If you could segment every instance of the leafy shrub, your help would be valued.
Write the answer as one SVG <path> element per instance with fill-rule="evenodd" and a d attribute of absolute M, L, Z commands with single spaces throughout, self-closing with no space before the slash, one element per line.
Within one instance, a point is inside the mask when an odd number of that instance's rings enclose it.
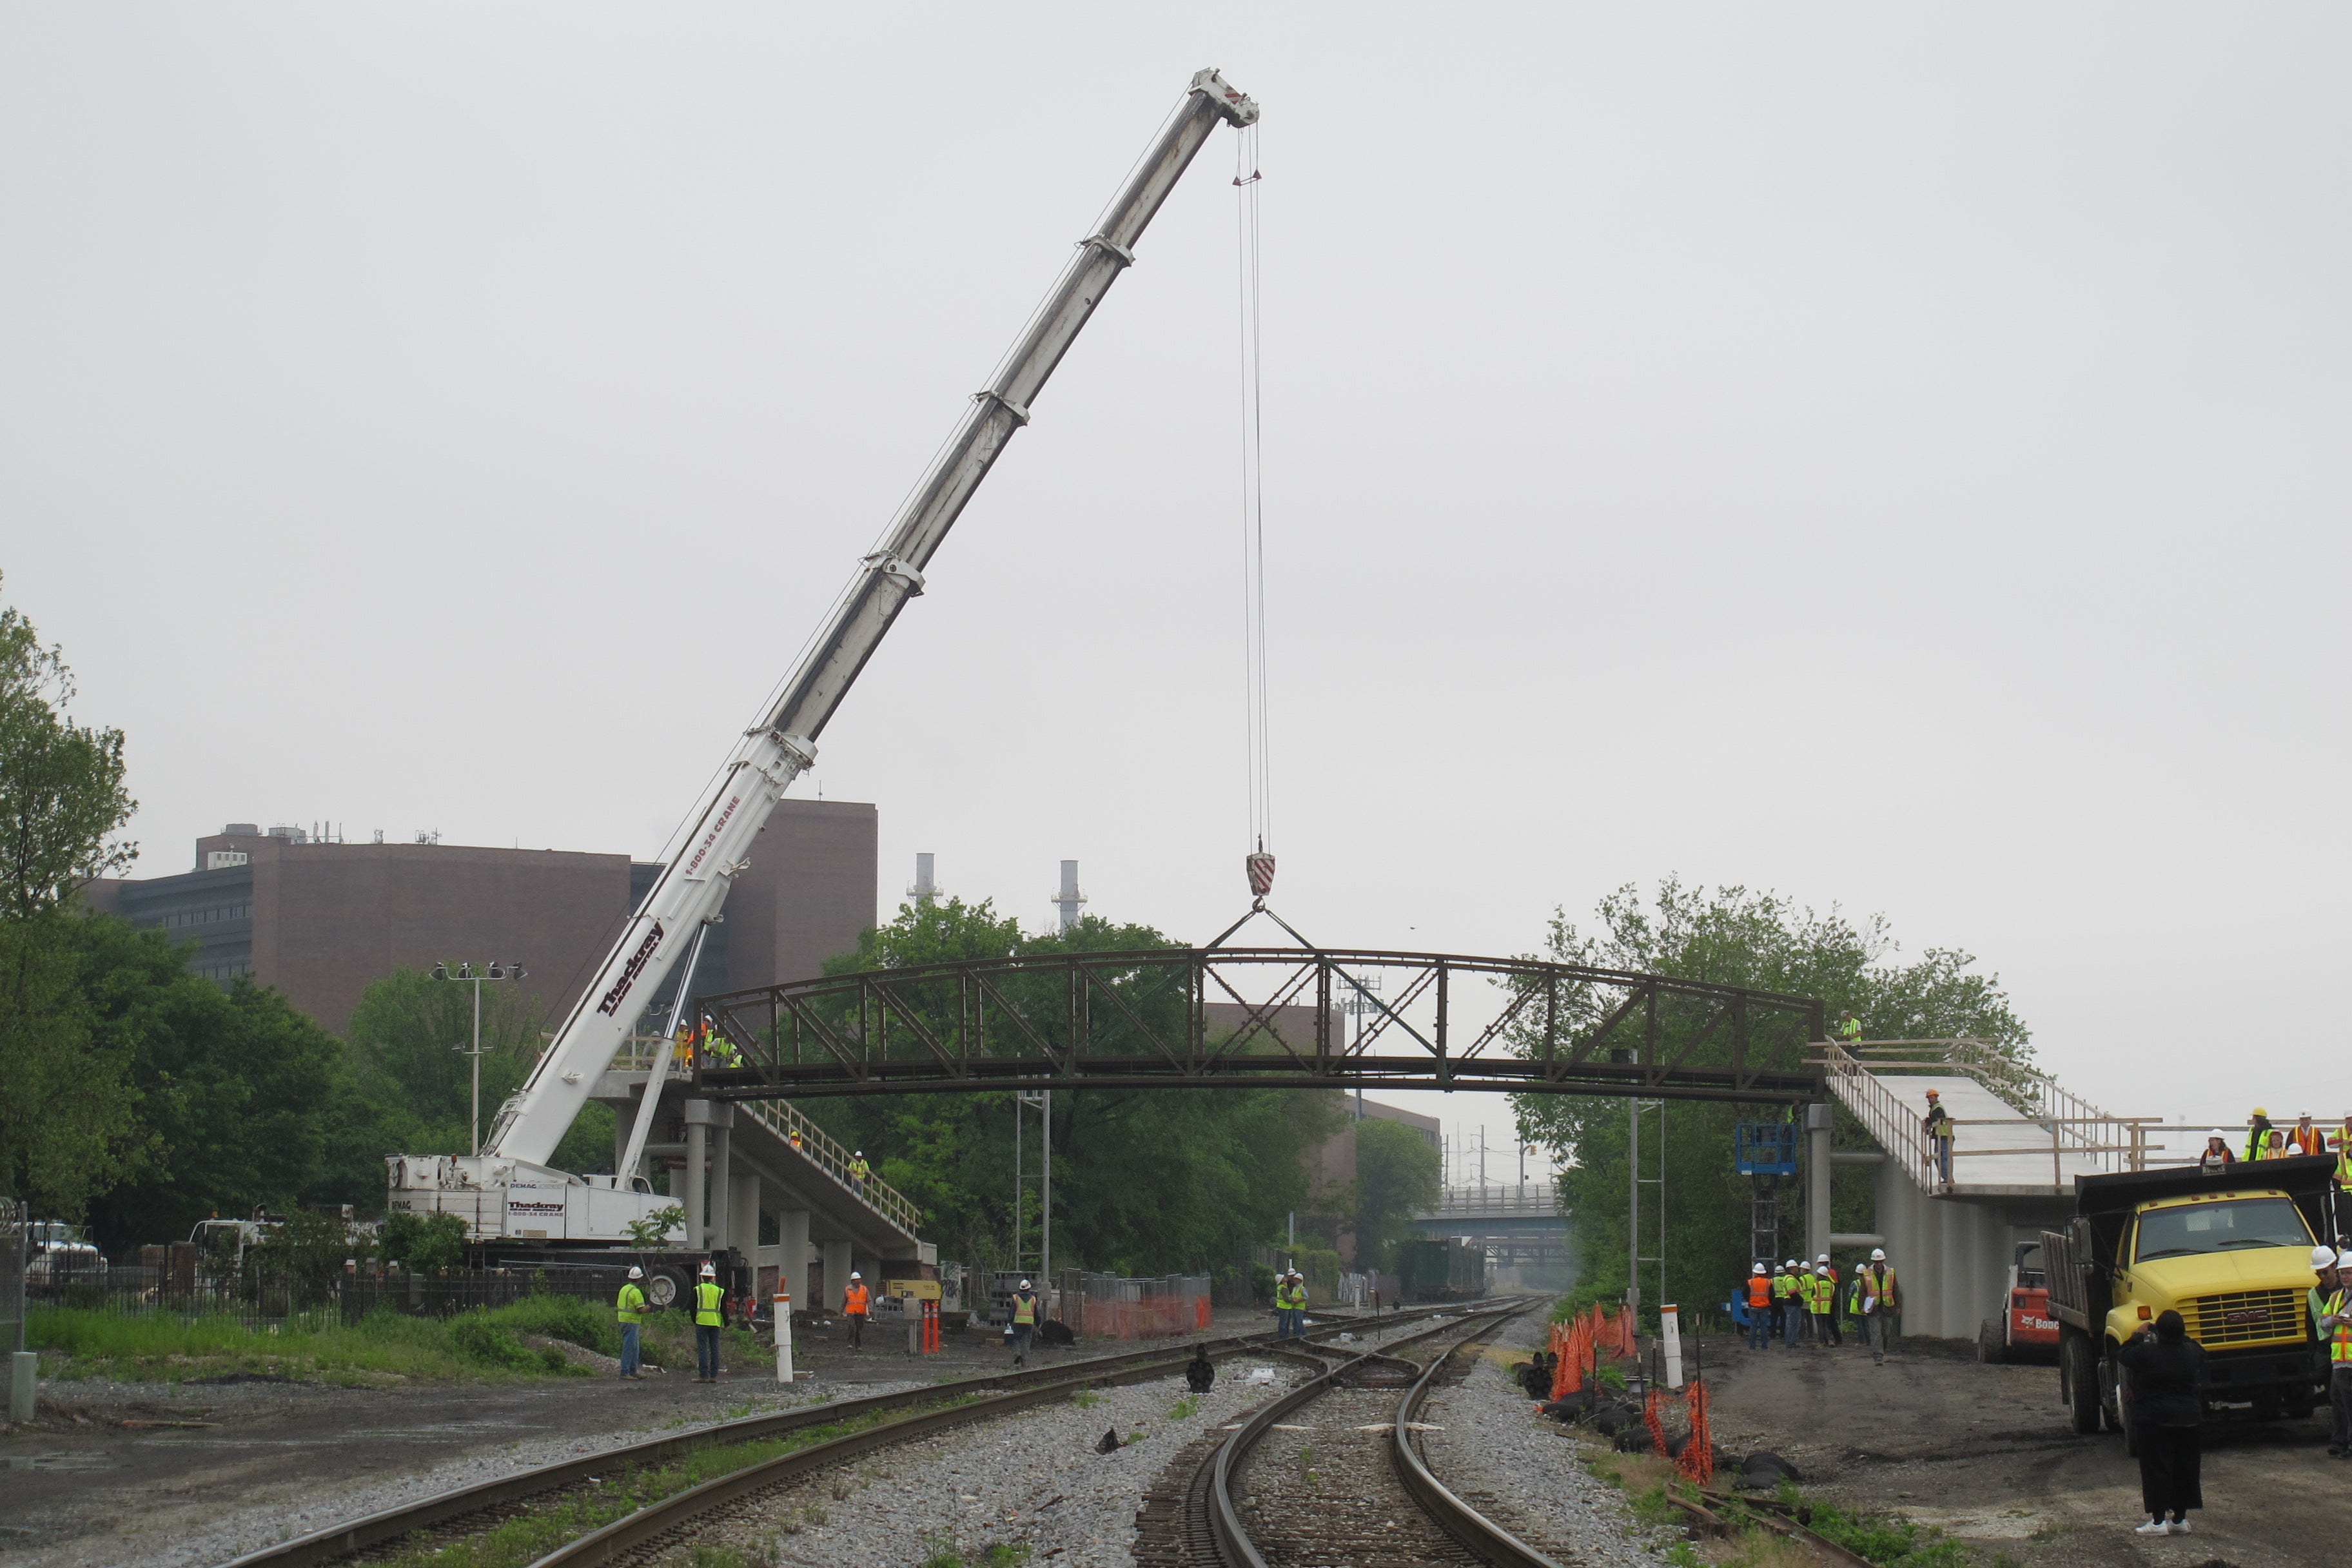
<path fill-rule="evenodd" d="M 385 1217 L 378 1242 L 385 1261 L 396 1262 L 410 1269 L 426 1272 L 460 1266 L 464 1262 L 467 1237 L 466 1223 L 457 1215 L 443 1214 L 420 1215 L 395 1211 Z"/>
<path fill-rule="evenodd" d="M 446 1331 L 449 1342 L 461 1354 L 482 1364 L 516 1370 L 538 1370 L 546 1365 L 544 1356 L 524 1346 L 513 1329 L 494 1321 L 488 1312 L 478 1310 L 447 1319 Z"/>
<path fill-rule="evenodd" d="M 606 1355 L 617 1356 L 620 1349 L 619 1325 L 613 1310 L 581 1298 L 551 1294 L 535 1294 L 488 1314 L 491 1321 L 520 1333 L 538 1334 L 564 1341 Z"/>

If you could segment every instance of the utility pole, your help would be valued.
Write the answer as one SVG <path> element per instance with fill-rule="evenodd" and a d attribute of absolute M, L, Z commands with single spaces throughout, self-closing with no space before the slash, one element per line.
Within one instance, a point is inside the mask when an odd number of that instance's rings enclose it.
<path fill-rule="evenodd" d="M 479 1117 L 479 1061 L 484 1053 L 480 1037 L 481 986 L 484 981 L 519 981 L 528 973 L 519 964 L 502 966 L 494 961 L 485 971 L 477 972 L 469 963 L 462 963 L 454 977 L 444 963 L 436 963 L 430 977 L 436 981 L 457 980 L 473 984 L 471 1050 L 462 1046 L 452 1047 L 453 1051 L 468 1056 L 471 1073 L 470 1152 L 478 1157 L 480 1152 Z"/>

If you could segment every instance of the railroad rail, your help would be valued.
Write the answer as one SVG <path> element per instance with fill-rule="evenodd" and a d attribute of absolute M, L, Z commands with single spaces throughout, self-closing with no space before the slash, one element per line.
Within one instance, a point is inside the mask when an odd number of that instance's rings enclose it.
<path fill-rule="evenodd" d="M 1559 1564 L 1478 1512 L 1432 1473 L 1420 1451 L 1415 1418 L 1451 1359 L 1508 1319 L 1531 1309 L 1523 1305 L 1471 1312 L 1471 1331 L 1423 1366 L 1406 1362 L 1403 1380 L 1390 1370 L 1402 1359 L 1379 1352 L 1350 1357 L 1263 1408 L 1238 1427 L 1200 1467 L 1192 1486 L 1193 1517 L 1185 1520 L 1188 1542 L 1207 1541 L 1223 1568 L 1276 1568 L 1286 1562 L 1377 1563 L 1485 1563 L 1501 1568 L 1559 1568 Z M 1244 1515 L 1248 1505 L 1235 1494 L 1246 1465 L 1269 1432 L 1292 1429 L 1283 1418 L 1346 1389 L 1368 1395 L 1410 1380 L 1391 1413 L 1379 1430 L 1388 1452 L 1385 1468 L 1365 1451 L 1375 1445 L 1345 1442 L 1322 1461 L 1329 1476 L 1314 1469 L 1307 1446 L 1276 1490 L 1300 1494 L 1276 1498 L 1288 1522 L 1278 1531 L 1262 1527 L 1255 1536 Z M 1402 1510 L 1381 1507 L 1379 1474 L 1384 1468 L 1412 1506 Z M 1461 1326 L 1459 1320 L 1392 1342 L 1389 1349 L 1441 1335 Z M 1393 1514 L 1416 1512 L 1421 1529 L 1402 1526 Z"/>
<path fill-rule="evenodd" d="M 666 1464 L 696 1449 L 778 1436 L 797 1430 L 912 1409 L 919 1414 L 805 1447 L 680 1491 L 557 1549 L 532 1568 L 608 1563 L 698 1515 L 747 1495 L 872 1451 L 954 1426 L 1064 1398 L 1092 1385 L 1150 1379 L 1181 1368 L 1196 1345 L 1205 1345 L 1213 1360 L 1245 1353 L 1301 1359 L 1320 1369 L 1324 1361 L 1300 1357 L 1268 1332 L 1207 1339 L 1186 1338 L 1181 1348 L 1162 1347 L 960 1380 L 893 1394 L 806 1405 L 542 1465 L 404 1504 L 239 1556 L 222 1568 L 314 1568 L 422 1531 L 439 1529 L 475 1516 L 509 1516 L 519 1502 L 622 1470 Z M 1358 1320 L 1331 1320 L 1327 1333 L 1345 1332 L 1356 1324 L 1385 1326 L 1463 1310 L 1449 1304 Z M 1340 1354 L 1310 1341 L 1303 1349 Z M 1349 1363 L 1372 1357 L 1348 1355 Z"/>

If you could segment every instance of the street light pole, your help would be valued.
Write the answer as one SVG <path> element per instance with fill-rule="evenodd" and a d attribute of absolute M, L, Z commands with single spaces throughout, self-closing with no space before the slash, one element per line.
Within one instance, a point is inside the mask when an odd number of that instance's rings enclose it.
<path fill-rule="evenodd" d="M 483 981 L 519 981 L 528 973 L 519 964 L 503 966 L 495 961 L 482 972 L 476 972 L 469 962 L 461 963 L 455 977 L 449 973 L 446 963 L 436 963 L 430 977 L 436 981 L 456 980 L 472 982 L 472 1048 L 451 1047 L 469 1057 L 470 1077 L 470 1137 L 471 1153 L 479 1156 L 479 1063 L 483 1051 L 480 1036 L 481 1010 L 481 987 Z"/>

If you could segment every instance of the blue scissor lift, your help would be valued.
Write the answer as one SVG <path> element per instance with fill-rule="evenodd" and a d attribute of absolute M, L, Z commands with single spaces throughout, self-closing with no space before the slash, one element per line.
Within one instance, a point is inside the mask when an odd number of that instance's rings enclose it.
<path fill-rule="evenodd" d="M 1792 1121 L 1737 1124 L 1736 1129 L 1737 1170 L 1754 1179 L 1751 1216 L 1751 1257 L 1770 1268 L 1780 1261 L 1779 1178 L 1797 1175 L 1798 1126 Z"/>

